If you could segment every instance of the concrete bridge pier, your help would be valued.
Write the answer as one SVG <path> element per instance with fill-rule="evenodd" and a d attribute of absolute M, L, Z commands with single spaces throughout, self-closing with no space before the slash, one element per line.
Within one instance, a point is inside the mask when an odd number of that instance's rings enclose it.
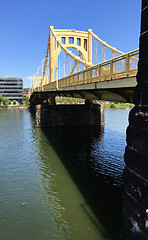
<path fill-rule="evenodd" d="M 56 105 L 55 96 L 54 95 L 50 95 L 49 98 L 49 104 L 52 105 Z"/>
<path fill-rule="evenodd" d="M 131 111 L 129 115 L 129 125 L 127 129 L 127 146 L 125 150 L 125 159 L 126 167 L 124 175 L 125 183 L 125 187 L 123 195 L 123 214 L 121 234 L 121 240 L 144 240 L 148 239 L 148 2 L 144 0 L 142 2 L 141 24 L 140 47 L 140 52 L 138 69 L 137 80 L 137 85 L 133 95 L 133 100 L 135 107 Z"/>
<path fill-rule="evenodd" d="M 39 127 L 68 127 L 97 126 L 104 125 L 104 109 L 101 105 L 97 104 L 90 104 L 88 101 L 87 104 L 83 104 L 77 105 L 76 104 L 72 105 L 68 104 L 60 105 L 56 105 L 47 103 L 43 103 L 38 105 L 36 105 L 35 118 L 36 126 Z"/>

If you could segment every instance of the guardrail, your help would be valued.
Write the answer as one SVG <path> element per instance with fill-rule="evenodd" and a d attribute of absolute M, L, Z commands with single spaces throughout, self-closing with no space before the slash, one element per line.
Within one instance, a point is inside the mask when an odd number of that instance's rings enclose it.
<path fill-rule="evenodd" d="M 40 87 L 37 87 L 32 90 L 35 91 L 41 91 L 51 89 L 55 89 L 59 90 L 61 88 L 76 85 L 84 84 L 101 81 L 112 80 L 118 79 L 121 78 L 136 76 L 137 72 L 137 66 L 139 59 L 139 49 L 135 50 L 125 54 L 101 63 L 93 66 L 84 70 L 55 81 L 51 82 L 48 83 Z"/>

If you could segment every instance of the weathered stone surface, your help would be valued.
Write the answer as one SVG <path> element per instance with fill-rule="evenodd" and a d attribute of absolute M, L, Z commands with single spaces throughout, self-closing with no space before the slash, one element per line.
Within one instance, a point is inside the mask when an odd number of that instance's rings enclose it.
<path fill-rule="evenodd" d="M 54 105 L 42 104 L 41 107 L 37 107 L 36 116 L 36 126 L 41 127 L 60 127 L 67 126 L 65 127 L 76 126 L 96 126 L 103 125 L 104 123 L 104 112 L 101 106 L 97 104 L 91 105 Z"/>
<path fill-rule="evenodd" d="M 141 51 L 140 51 L 139 55 L 140 61 L 143 57 L 144 58 L 148 56 L 148 43 L 147 45 L 148 39 L 148 31 L 146 31 L 147 29 L 147 25 L 148 23 L 146 23 L 143 28 L 145 28 L 145 32 L 143 32 L 143 33 L 140 37 L 140 47 Z M 146 19 L 146 16 L 145 17 Z"/>
<path fill-rule="evenodd" d="M 135 220 L 129 217 L 131 216 L 127 216 L 125 212 L 124 211 L 123 209 L 123 219 L 124 219 L 122 223 L 121 234 L 121 238 L 119 239 L 124 240 L 147 240 L 147 236 L 146 236 L 141 232 L 137 230 L 137 225 L 136 221 L 133 221 Z"/>
<path fill-rule="evenodd" d="M 127 217 L 131 223 L 130 231 L 134 233 L 135 233 L 135 238 L 138 234 L 140 237 L 140 235 L 144 237 L 141 239 L 147 239 L 148 237 L 148 227 L 147 229 L 146 224 L 147 218 L 146 209 L 141 205 L 137 201 L 130 193 L 125 190 L 123 194 L 123 210 Z M 139 239 L 138 237 L 137 239 Z M 128 227 L 129 229 L 129 226 Z M 147 238 L 144 238 L 145 237 Z"/>
<path fill-rule="evenodd" d="M 143 84 L 140 83 L 139 82 L 135 88 L 134 92 L 133 93 L 133 97 L 132 95 L 133 102 L 135 105 L 139 105 L 140 104 L 141 96 L 141 85 Z"/>
<path fill-rule="evenodd" d="M 148 57 L 143 58 L 145 59 L 140 59 L 139 64 L 138 62 L 138 67 L 137 80 L 138 84 L 139 82 L 143 82 L 148 81 Z"/>
<path fill-rule="evenodd" d="M 124 174 L 125 184 L 125 188 L 123 196 L 123 214 L 121 234 L 121 240 L 148 240 L 148 215 L 145 210 L 148 209 L 148 0 L 142 0 L 141 28 L 140 45 L 140 50 L 138 67 L 137 80 L 138 83 L 135 89 L 133 96 L 133 101 L 136 106 L 132 109 L 129 115 L 129 126 L 127 129 L 127 146 L 125 152 L 125 157 L 126 169 Z"/>
<path fill-rule="evenodd" d="M 41 127 L 41 120 L 42 122 L 41 115 L 41 105 L 36 105 L 36 109 L 35 118 L 35 126 L 40 127 Z"/>
<path fill-rule="evenodd" d="M 148 4 L 147 0 L 142 0 L 142 9 L 144 9 Z"/>
<path fill-rule="evenodd" d="M 141 20 L 143 23 L 141 27 L 141 33 L 147 32 L 146 31 L 148 28 L 148 17 L 147 19 L 148 13 L 148 8 L 143 8 L 143 10 L 141 14 Z"/>
<path fill-rule="evenodd" d="M 36 105 L 34 104 L 30 104 L 29 109 L 32 115 L 35 117 L 36 109 Z"/>
<path fill-rule="evenodd" d="M 146 210 L 148 207 L 148 181 L 142 177 L 137 173 L 132 170 L 131 170 L 128 168 L 127 167 L 124 174 L 125 184 L 125 188 L 127 192 L 129 192 L 132 197 L 137 201 L 139 205 L 144 206 L 142 207 Z"/>
<path fill-rule="evenodd" d="M 148 81 L 146 81 L 142 84 L 141 91 L 141 105 L 148 105 Z"/>
<path fill-rule="evenodd" d="M 147 181 L 148 181 L 148 156 L 143 154 L 143 153 L 131 148 L 127 146 L 125 150 L 124 161 L 125 159 L 126 166 L 130 169 L 135 172 L 135 174 L 139 175 Z"/>
<path fill-rule="evenodd" d="M 143 72 L 145 71 L 142 72 L 143 75 L 143 79 L 143 81 L 145 77 L 145 82 L 139 81 L 139 82 L 136 87 L 133 94 L 133 103 L 136 105 L 148 105 L 148 93 L 147 95 L 148 89 L 148 77 L 146 76 L 144 76 L 144 74 L 147 74 Z M 147 66 L 147 73 L 148 75 L 148 64 Z M 137 77 L 138 79 L 138 75 L 137 73 Z M 142 71 L 142 69 L 140 70 Z"/>
<path fill-rule="evenodd" d="M 127 143 L 129 147 L 139 151 L 140 152 L 141 152 L 146 155 L 148 155 L 148 129 L 137 128 L 132 126 L 128 126 L 127 131 Z"/>
<path fill-rule="evenodd" d="M 139 81 L 139 83 L 137 85 L 133 94 L 133 101 L 135 105 L 148 105 L 148 93 L 147 95 L 148 89 L 148 77 L 143 76 L 143 80 L 144 78 L 146 79 L 145 82 Z M 147 67 L 147 75 L 148 73 L 148 65 Z M 141 74 L 144 74 L 144 70 L 143 73 Z M 138 75 L 137 76 L 138 78 Z"/>
<path fill-rule="evenodd" d="M 140 128 L 148 128 L 148 107 L 146 104 L 145 106 L 141 105 L 142 106 L 138 105 L 140 106 L 136 106 L 130 111 L 129 116 L 129 124 L 132 126 Z"/>

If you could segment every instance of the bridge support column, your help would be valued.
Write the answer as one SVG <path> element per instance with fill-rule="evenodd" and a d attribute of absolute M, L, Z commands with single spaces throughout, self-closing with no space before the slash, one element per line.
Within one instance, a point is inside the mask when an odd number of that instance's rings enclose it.
<path fill-rule="evenodd" d="M 32 103 L 30 103 L 29 109 L 32 115 L 35 117 L 36 111 L 36 105 Z"/>
<path fill-rule="evenodd" d="M 52 105 L 56 105 L 55 98 L 55 96 L 51 95 L 49 98 L 49 104 Z"/>
<path fill-rule="evenodd" d="M 147 1 L 142 0 L 142 4 L 141 25 L 140 48 L 140 52 L 138 69 L 137 80 L 138 83 L 135 90 L 133 95 L 133 99 L 135 106 L 131 111 L 129 115 L 129 125 L 127 129 L 127 146 L 125 152 L 125 159 L 126 167 L 124 175 L 125 181 L 125 187 L 123 195 L 123 215 L 121 233 L 121 240 L 144 240 L 148 239 L 148 5 Z"/>
<path fill-rule="evenodd" d="M 44 104 L 38 105 L 36 107 L 36 112 L 35 119 L 37 128 L 38 127 L 68 127 L 93 126 L 97 126 L 104 125 L 104 111 L 103 107 L 98 104 L 90 105 L 50 105 L 46 103 L 42 103 Z"/>
<path fill-rule="evenodd" d="M 93 100 L 87 100 L 86 98 L 85 103 L 85 105 L 93 105 Z"/>

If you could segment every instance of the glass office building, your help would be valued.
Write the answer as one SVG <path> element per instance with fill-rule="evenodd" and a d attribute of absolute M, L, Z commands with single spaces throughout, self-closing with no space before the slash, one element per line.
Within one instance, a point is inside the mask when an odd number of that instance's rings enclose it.
<path fill-rule="evenodd" d="M 14 76 L 7 76 L 3 78 L 0 78 L 0 95 L 4 96 L 2 97 L 7 97 L 8 99 L 12 101 L 12 100 L 16 100 L 17 102 L 22 103 L 23 93 L 23 80 L 21 78 L 17 78 Z"/>

